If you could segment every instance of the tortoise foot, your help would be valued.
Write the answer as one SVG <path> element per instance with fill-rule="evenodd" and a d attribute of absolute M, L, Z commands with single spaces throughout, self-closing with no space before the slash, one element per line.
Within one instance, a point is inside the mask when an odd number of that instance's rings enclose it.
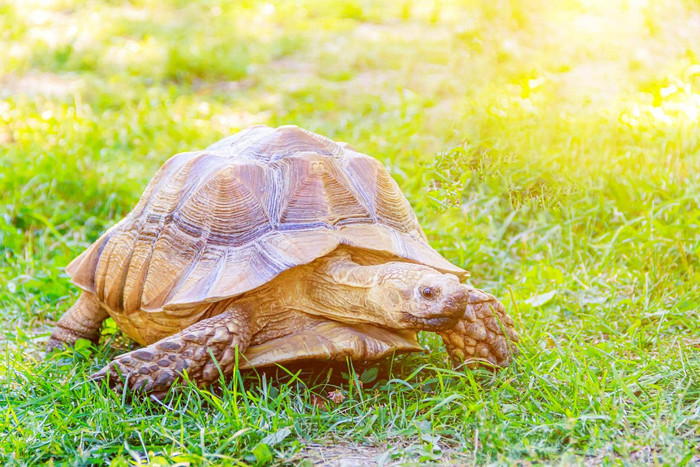
<path fill-rule="evenodd" d="M 93 336 L 87 336 L 79 334 L 69 329 L 64 329 L 57 326 L 47 342 L 45 349 L 47 353 L 64 350 L 64 349 L 74 347 L 77 340 L 83 338 L 91 341 L 96 344 L 99 340 Z"/>
<path fill-rule="evenodd" d="M 513 321 L 505 312 L 504 306 L 493 296 L 477 289 L 470 290 L 469 302 L 464 315 L 453 328 L 439 333 L 445 343 L 448 352 L 454 364 L 458 366 L 463 364 L 469 368 L 473 368 L 483 365 L 495 367 L 505 367 L 509 365 L 513 356 L 518 352 L 515 344 L 519 341 L 519 337 L 513 327 Z"/>
<path fill-rule="evenodd" d="M 181 346 L 170 340 L 127 353 L 119 356 L 99 371 L 91 376 L 92 380 L 98 381 L 108 378 L 109 386 L 116 392 L 121 392 L 126 385 L 131 392 L 145 392 L 154 394 L 160 398 L 164 396 L 177 379 L 181 376 L 183 371 L 187 370 L 189 374 L 196 375 L 197 369 L 192 360 L 167 350 L 170 345 L 174 349 Z"/>
<path fill-rule="evenodd" d="M 102 322 L 108 317 L 107 313 L 94 296 L 84 291 L 76 302 L 60 319 L 57 323 L 46 345 L 46 351 L 50 352 L 66 348 L 73 347 L 78 339 L 86 339 L 94 343 L 99 341 Z"/>
<path fill-rule="evenodd" d="M 225 375 L 231 372 L 235 363 L 237 350 L 243 351 L 248 344 L 249 334 L 244 327 L 240 327 L 240 317 L 230 310 L 217 316 L 202 321 L 174 335 L 143 348 L 118 356 L 108 365 L 93 375 L 90 379 L 98 381 L 109 377 L 109 386 L 119 393 L 125 386 L 132 392 L 145 392 L 160 398 L 164 397 L 172 386 L 186 371 L 190 379 L 200 386 L 217 380 L 222 373 Z"/>

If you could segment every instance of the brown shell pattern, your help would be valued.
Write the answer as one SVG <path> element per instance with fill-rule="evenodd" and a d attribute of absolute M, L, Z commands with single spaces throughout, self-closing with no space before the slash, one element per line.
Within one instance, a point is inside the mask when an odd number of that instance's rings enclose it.
<path fill-rule="evenodd" d="M 167 161 L 158 171 L 131 213 L 108 231 L 66 268 L 74 283 L 95 295 L 113 311 L 176 311 L 238 295 L 262 285 L 283 271 L 326 255 L 341 244 L 388 253 L 460 275 L 466 272 L 451 264 L 430 247 L 413 211 L 394 180 L 376 159 L 359 153 L 349 146 L 293 126 L 276 128 L 256 126 L 224 139 L 202 151 L 178 154 Z"/>

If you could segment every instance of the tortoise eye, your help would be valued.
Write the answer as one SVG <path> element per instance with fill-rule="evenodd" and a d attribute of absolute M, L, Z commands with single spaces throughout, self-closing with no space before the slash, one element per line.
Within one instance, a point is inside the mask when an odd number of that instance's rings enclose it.
<path fill-rule="evenodd" d="M 423 287 L 420 292 L 423 297 L 427 299 L 431 299 L 436 297 L 439 291 L 437 288 L 429 287 Z"/>

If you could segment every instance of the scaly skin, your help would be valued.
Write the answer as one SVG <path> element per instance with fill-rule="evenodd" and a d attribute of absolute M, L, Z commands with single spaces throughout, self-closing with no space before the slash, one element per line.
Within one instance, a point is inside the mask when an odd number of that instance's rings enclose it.
<path fill-rule="evenodd" d="M 495 297 L 480 290 L 472 289 L 469 294 L 469 300 L 464 315 L 453 328 L 439 333 L 454 364 L 458 366 L 464 364 L 470 368 L 474 368 L 484 363 L 499 367 L 504 367 L 508 365 L 517 350 L 514 344 L 520 340 L 513 327 L 513 321 L 505 312 L 505 308 Z"/>
<path fill-rule="evenodd" d="M 236 352 L 243 353 L 250 342 L 251 336 L 247 313 L 239 306 L 233 305 L 221 314 L 201 321 L 176 334 L 172 335 L 146 347 L 118 356 L 108 365 L 92 376 L 93 380 L 105 379 L 109 373 L 109 385 L 116 391 L 120 391 L 126 384 L 132 392 L 143 391 L 160 398 L 164 396 L 172 385 L 186 369 L 189 378 L 201 386 L 217 380 L 220 376 L 218 365 L 224 375 L 231 374 L 235 363 Z"/>
<path fill-rule="evenodd" d="M 99 341 L 100 333 L 103 321 L 108 318 L 108 313 L 93 294 L 87 292 L 83 292 L 76 302 L 60 319 L 50 337 L 46 347 L 47 351 L 59 350 L 65 347 L 73 347 L 78 339 L 83 338 L 95 343 Z"/>

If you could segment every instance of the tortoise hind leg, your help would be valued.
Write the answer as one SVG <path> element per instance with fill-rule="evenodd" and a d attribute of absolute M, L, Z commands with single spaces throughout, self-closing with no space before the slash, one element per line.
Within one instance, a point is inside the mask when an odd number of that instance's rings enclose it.
<path fill-rule="evenodd" d="M 125 385 L 132 391 L 144 391 L 162 398 L 178 377 L 186 370 L 190 378 L 200 386 L 215 381 L 219 376 L 218 364 L 224 374 L 232 373 L 236 352 L 244 352 L 250 341 L 250 325 L 247 314 L 239 306 L 231 306 L 219 315 L 198 322 L 178 333 L 163 339 L 148 346 L 116 357 L 111 363 L 92 376 L 92 380 L 100 380 L 110 375 L 109 385 L 119 392 Z"/>
<path fill-rule="evenodd" d="M 51 335 L 47 344 L 46 350 L 51 351 L 68 346 L 72 347 L 78 339 L 83 338 L 95 343 L 99 340 L 101 327 L 104 320 L 108 318 L 108 313 L 93 294 L 83 291 L 76 302 L 60 319 Z"/>

